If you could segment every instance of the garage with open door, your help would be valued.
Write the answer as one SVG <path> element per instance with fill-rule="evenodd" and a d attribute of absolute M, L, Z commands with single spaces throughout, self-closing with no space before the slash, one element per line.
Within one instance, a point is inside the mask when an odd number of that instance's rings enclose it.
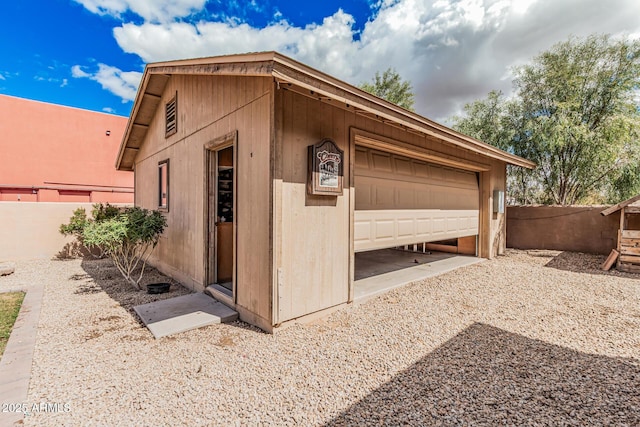
<path fill-rule="evenodd" d="M 354 251 L 359 252 L 462 238 L 472 239 L 474 247 L 478 233 L 480 201 L 478 177 L 476 172 L 456 168 L 362 146 L 356 146 L 354 166 L 355 194 L 354 233 Z"/>
<path fill-rule="evenodd" d="M 270 332 L 298 322 L 312 320 L 396 286 L 414 282 L 499 255 L 505 248 L 506 225 L 504 203 L 507 164 L 533 168 L 534 163 L 455 131 L 274 51 L 147 64 L 118 155 L 117 169 L 136 171 L 135 205 L 149 210 L 162 206 L 163 182 L 172 198 L 164 213 L 168 226 L 149 262 L 166 274 L 197 291 L 206 290 L 238 313 L 240 319 Z M 166 180 L 161 179 L 157 168 L 170 160 Z M 231 205 L 233 218 L 223 214 Z M 225 149 L 233 154 L 228 160 Z"/>

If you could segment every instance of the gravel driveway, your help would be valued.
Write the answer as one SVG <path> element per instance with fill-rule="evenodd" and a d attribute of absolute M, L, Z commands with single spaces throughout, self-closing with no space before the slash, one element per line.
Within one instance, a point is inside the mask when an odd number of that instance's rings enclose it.
<path fill-rule="evenodd" d="M 25 418 L 24 425 L 103 425 L 107 426 L 251 425 L 640 425 L 640 276 L 597 270 L 604 257 L 545 251 L 510 251 L 504 256 L 401 288 L 361 304 L 349 307 L 311 325 L 297 325 L 270 336 L 242 322 L 209 327 L 157 340 L 140 323 L 130 307 L 159 298 L 135 291 L 121 281 L 109 261 L 18 261 L 15 275 L 0 278 L 0 291 L 39 279 L 46 282 L 28 401 L 67 404 L 68 412 L 35 413 Z M 167 297 L 188 292 L 176 285 Z"/>

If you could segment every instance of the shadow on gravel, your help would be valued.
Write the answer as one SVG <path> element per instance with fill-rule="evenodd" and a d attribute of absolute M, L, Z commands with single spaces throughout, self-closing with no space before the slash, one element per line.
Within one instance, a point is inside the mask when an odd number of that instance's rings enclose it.
<path fill-rule="evenodd" d="M 631 273 L 622 272 L 615 269 L 615 265 L 610 271 L 602 271 L 601 267 L 608 256 L 581 253 L 575 252 L 561 252 L 550 257 L 550 261 L 544 266 L 561 270 L 579 273 L 595 274 L 602 275 L 635 279 L 640 279 L 640 275 Z M 530 251 L 526 252 L 531 255 Z"/>
<path fill-rule="evenodd" d="M 192 292 L 175 281 L 162 274 L 154 268 L 147 266 L 141 284 L 142 290 L 138 290 L 125 280 L 110 259 L 97 259 L 90 257 L 84 257 L 81 266 L 86 274 L 76 274 L 69 278 L 78 281 L 78 287 L 75 293 L 79 295 L 89 295 L 104 291 L 108 296 L 128 311 L 141 324 L 143 324 L 133 310 L 134 306 L 187 294 Z M 171 282 L 170 292 L 162 294 L 147 294 L 145 285 L 158 282 Z"/>
<path fill-rule="evenodd" d="M 325 425 L 332 426 L 375 425 L 640 425 L 640 367 L 637 360 L 620 359 L 583 353 L 516 334 L 484 324 L 475 323 Z"/>

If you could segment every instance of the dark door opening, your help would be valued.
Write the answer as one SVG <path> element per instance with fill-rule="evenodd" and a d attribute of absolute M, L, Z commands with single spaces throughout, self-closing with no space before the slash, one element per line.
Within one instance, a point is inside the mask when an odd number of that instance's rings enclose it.
<path fill-rule="evenodd" d="M 208 285 L 218 285 L 229 291 L 229 297 L 233 291 L 234 248 L 235 242 L 234 220 L 235 200 L 234 193 L 235 189 L 234 146 L 229 146 L 218 150 L 213 149 L 207 150 L 207 186 L 208 190 L 207 195 L 208 214 L 207 218 L 208 238 L 207 262 L 208 276 Z"/>
<path fill-rule="evenodd" d="M 233 147 L 228 147 L 217 152 L 217 200 L 215 213 L 216 241 L 216 261 L 217 265 L 216 272 L 216 283 L 232 291 L 233 267 L 233 251 L 234 241 L 233 237 L 234 211 L 234 187 L 233 183 L 234 179 L 234 170 Z"/>

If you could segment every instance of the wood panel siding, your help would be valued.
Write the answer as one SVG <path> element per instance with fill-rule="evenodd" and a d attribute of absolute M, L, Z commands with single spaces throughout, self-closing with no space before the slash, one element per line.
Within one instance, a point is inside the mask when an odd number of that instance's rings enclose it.
<path fill-rule="evenodd" d="M 271 96 L 264 96 L 247 106 L 247 114 L 240 116 L 237 125 L 239 131 L 237 169 L 237 202 L 236 223 L 238 240 L 237 245 L 237 304 L 264 319 L 271 325 L 271 269 L 270 232 L 271 228 L 270 211 L 270 169 L 269 165 L 270 153 L 270 118 Z"/>
<path fill-rule="evenodd" d="M 171 206 L 166 214 L 168 226 L 160 240 L 152 261 L 162 270 L 196 290 L 203 290 L 205 285 L 204 235 L 205 171 L 205 144 L 221 136 L 237 130 L 237 203 L 236 223 L 238 239 L 237 244 L 237 305 L 257 317 L 251 322 L 269 326 L 271 322 L 270 304 L 271 300 L 269 221 L 269 157 L 272 79 L 268 78 L 253 78 L 226 76 L 207 77 L 203 76 L 173 76 L 167 83 L 159 105 L 164 104 L 178 93 L 178 131 L 165 139 L 164 108 L 158 108 L 135 160 L 136 180 L 136 204 L 153 210 L 157 205 L 157 162 L 163 159 L 171 159 Z"/>
<path fill-rule="evenodd" d="M 442 166 L 428 168 L 426 179 L 443 183 L 458 181 L 469 184 L 470 195 L 457 203 L 472 203 L 480 212 L 480 255 L 488 257 L 502 247 L 504 221 L 491 213 L 493 190 L 505 188 L 505 164 L 472 151 L 444 143 L 435 137 L 408 131 L 322 100 L 295 92 L 275 83 L 271 77 L 176 75 L 167 81 L 157 105 L 163 105 L 177 93 L 178 128 L 175 134 L 165 138 L 164 108 L 157 108 L 135 158 L 137 205 L 152 209 L 157 207 L 157 161 L 170 159 L 171 202 L 167 214 L 168 226 L 152 259 L 160 269 L 196 290 L 203 290 L 206 279 L 205 166 L 206 144 L 232 132 L 237 132 L 235 168 L 237 189 L 234 222 L 237 233 L 234 299 L 242 318 L 267 330 L 281 323 L 349 302 L 352 295 L 355 197 L 353 167 L 357 134 L 373 137 L 442 161 Z M 307 146 L 329 137 L 344 151 L 344 191 L 342 196 L 309 196 L 306 190 L 307 168 Z M 393 158 L 400 163 L 388 173 L 396 176 L 408 166 L 401 156 Z M 470 172 L 456 172 L 453 165 L 468 165 Z M 480 177 L 479 196 L 476 181 L 476 171 Z"/>
<path fill-rule="evenodd" d="M 506 246 L 506 213 L 493 213 L 493 195 L 495 190 L 506 191 L 506 164 L 499 161 L 491 160 L 491 170 L 480 173 L 480 198 L 481 202 L 480 217 L 480 228 L 478 245 L 480 257 L 491 258 L 504 253 Z"/>
<path fill-rule="evenodd" d="M 350 189 L 346 187 L 342 196 L 309 196 L 306 191 L 307 169 L 307 147 L 325 138 L 332 138 L 341 150 L 345 151 L 345 164 L 349 163 L 348 144 L 347 112 L 285 90 L 276 92 L 277 103 L 283 107 L 275 112 L 282 115 L 277 121 L 281 124 L 280 136 L 282 171 L 280 201 L 275 202 L 282 207 L 278 217 L 280 222 L 275 227 L 279 232 L 274 241 L 279 258 L 276 268 L 279 274 L 277 321 L 282 322 L 347 302 L 349 277 L 349 205 Z"/>
<path fill-rule="evenodd" d="M 288 90 L 284 85 L 275 89 L 276 152 L 271 164 L 276 172 L 272 208 L 274 212 L 273 278 L 277 288 L 274 292 L 276 310 L 274 321 L 279 323 L 350 301 L 350 286 L 344 286 L 353 278 L 353 211 L 355 200 L 350 158 L 355 152 L 355 134 L 364 134 L 392 143 L 401 143 L 404 149 L 425 152 L 434 158 L 440 158 L 444 164 L 467 165 L 470 170 L 484 171 L 488 179 L 486 186 L 492 190 L 486 193 L 490 198 L 493 189 L 505 189 L 504 162 L 492 161 L 477 153 L 444 143 L 439 139 L 402 130 L 374 118 L 364 116 L 316 98 Z M 344 181 L 346 185 L 342 197 L 308 196 L 305 189 L 307 146 L 318 142 L 324 138 L 332 138 L 345 153 Z M 491 212 L 492 200 L 481 203 L 475 172 L 468 173 L 475 181 L 476 190 L 472 190 L 471 203 L 479 210 L 485 209 L 487 246 L 492 249 L 494 237 L 501 234 L 490 227 L 504 227 L 504 223 L 493 219 Z M 492 176 L 493 170 L 497 171 L 498 177 Z M 478 216 L 473 220 L 478 224 Z"/>

